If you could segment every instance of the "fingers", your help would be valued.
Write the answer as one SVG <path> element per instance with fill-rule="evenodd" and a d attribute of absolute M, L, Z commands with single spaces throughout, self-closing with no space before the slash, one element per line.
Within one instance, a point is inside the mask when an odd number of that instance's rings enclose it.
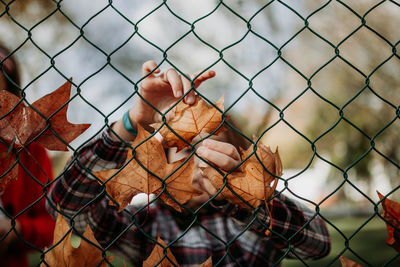
<path fill-rule="evenodd" d="M 171 68 L 166 71 L 164 76 L 162 77 L 164 80 L 166 82 L 170 84 L 174 97 L 178 98 L 182 96 L 183 94 L 183 83 L 181 78 L 177 71 Z"/>
<path fill-rule="evenodd" d="M 211 163 L 217 167 L 226 171 L 230 171 L 238 165 L 240 164 L 240 158 L 239 154 L 234 146 L 228 143 L 212 140 L 206 139 L 208 140 L 203 141 L 203 145 L 196 150 L 197 154 L 204 159 Z"/>
<path fill-rule="evenodd" d="M 211 139 L 207 139 L 202 142 L 202 145 L 210 149 L 224 154 L 236 160 L 240 160 L 240 155 L 235 146 L 229 143 L 221 141 L 219 141 Z"/>
<path fill-rule="evenodd" d="M 213 186 L 209 179 L 205 177 L 201 177 L 198 182 L 202 190 L 206 192 L 209 196 L 213 196 L 217 193 L 217 189 Z"/>
<path fill-rule="evenodd" d="M 189 91 L 192 87 L 191 81 L 187 78 L 185 76 L 181 76 L 182 82 L 183 84 L 184 94 Z M 194 104 L 195 102 L 195 91 L 193 90 L 191 90 L 186 96 L 184 100 L 187 104 Z M 189 77 L 189 75 L 185 75 L 188 77 Z"/>
<path fill-rule="evenodd" d="M 150 75 L 148 76 L 153 76 L 154 73 L 159 73 L 160 71 L 160 69 L 158 67 L 155 71 L 154 69 L 157 67 L 157 63 L 154 61 L 146 61 L 142 66 L 142 75 L 143 77 L 147 75 L 154 70 L 154 72 Z"/>
<path fill-rule="evenodd" d="M 175 69 L 171 68 L 158 76 L 160 83 L 166 83 L 171 90 L 175 98 L 180 98 L 183 94 L 187 94 L 184 100 L 187 104 L 195 104 L 195 92 L 192 88 L 192 82 L 188 79 L 189 75 L 184 76 L 179 74 Z M 156 74 L 160 73 L 160 69 L 157 67 L 157 63 L 153 60 L 145 62 L 142 66 L 142 73 L 143 77 L 150 78 L 154 78 Z M 215 76 L 215 71 L 210 70 L 201 74 L 194 82 L 194 88 L 196 88 L 203 82 Z M 159 87 L 163 89 L 163 86 Z M 150 83 L 151 79 L 148 80 Z M 192 78 L 196 76 L 192 76 Z"/>
<path fill-rule="evenodd" d="M 194 82 L 195 88 L 199 87 L 201 83 L 211 78 L 215 77 L 216 73 L 214 72 L 216 71 L 210 70 L 203 73 L 198 77 L 196 79 Z M 192 78 L 192 79 L 198 75 L 196 73 Z"/>

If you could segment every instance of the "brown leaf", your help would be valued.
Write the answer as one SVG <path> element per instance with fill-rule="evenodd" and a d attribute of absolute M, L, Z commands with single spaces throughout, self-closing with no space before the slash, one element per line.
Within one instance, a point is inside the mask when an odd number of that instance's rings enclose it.
<path fill-rule="evenodd" d="M 213 265 L 212 261 L 212 257 L 210 256 L 206 261 L 198 266 L 199 267 L 212 267 Z"/>
<path fill-rule="evenodd" d="M 159 237 L 157 239 L 157 243 L 153 249 L 150 255 L 143 263 L 143 267 L 150 267 L 157 266 L 162 267 L 179 266 L 175 258 L 169 248 L 166 248 L 167 244 Z M 166 249 L 166 253 L 164 253 L 164 252 L 165 247 Z"/>
<path fill-rule="evenodd" d="M 260 163 L 255 154 L 250 155 L 254 150 L 252 145 L 247 151 L 241 151 L 241 157 L 244 159 L 250 156 L 243 164 L 243 171 L 237 171 L 233 172 L 227 176 L 227 184 L 234 192 L 240 196 L 253 207 L 258 207 L 263 202 L 267 201 L 272 196 L 277 185 L 278 179 L 267 172 L 263 167 L 264 166 L 268 171 L 277 176 L 282 176 L 282 166 L 278 150 L 274 153 L 266 146 L 259 142 L 257 146 L 257 155 L 263 164 Z M 219 172 L 212 167 L 207 167 L 202 171 L 210 180 L 213 185 L 218 189 L 223 188 L 223 178 Z M 230 202 L 241 206 L 245 208 L 251 208 L 237 197 L 229 188 L 225 187 L 221 193 L 221 196 Z"/>
<path fill-rule="evenodd" d="M 383 211 L 382 215 L 387 221 L 386 223 L 389 236 L 386 240 L 386 242 L 389 246 L 393 247 L 396 251 L 400 252 L 400 234 L 399 230 L 400 224 L 399 217 L 400 219 L 400 203 L 398 203 L 387 198 L 386 197 L 383 201 L 384 196 L 377 191 L 377 193 L 379 197 L 382 201 Z"/>
<path fill-rule="evenodd" d="M 5 90 L 0 90 L 0 138 L 9 144 L 14 143 L 16 147 L 21 147 L 25 145 L 25 144 L 32 135 L 33 132 L 39 131 L 45 127 L 45 120 L 36 112 L 29 107 L 26 107 L 23 103 L 20 98 L 9 92 Z"/>
<path fill-rule="evenodd" d="M 340 260 L 342 265 L 342 267 L 363 267 L 363 266 L 343 256 L 340 256 Z"/>
<path fill-rule="evenodd" d="M 72 124 L 67 119 L 67 112 L 70 96 L 71 86 L 71 82 L 67 81 L 66 83 L 50 94 L 44 96 L 31 105 L 47 118 L 49 118 L 51 128 L 57 135 L 56 137 L 50 129 L 48 129 L 43 133 L 40 136 L 37 140 L 48 149 L 53 150 L 62 150 L 67 151 L 68 149 L 65 143 L 69 143 L 72 141 L 90 127 L 90 124 Z M 34 132 L 37 134 L 45 128 L 43 128 L 39 131 Z M 63 143 L 60 138 L 64 141 Z"/>
<path fill-rule="evenodd" d="M 106 184 L 106 190 L 110 195 L 120 206 L 119 211 L 122 211 L 130 202 L 133 196 L 139 193 L 151 193 L 160 194 L 164 188 L 160 179 L 165 179 L 173 170 L 177 171 L 165 180 L 166 188 L 168 191 L 178 202 L 183 203 L 194 197 L 203 193 L 192 186 L 192 182 L 194 166 L 193 157 L 184 164 L 185 159 L 168 165 L 167 160 L 163 147 L 157 139 L 153 137 L 149 139 L 150 134 L 139 125 L 138 128 L 138 134 L 131 146 L 136 148 L 134 153 L 130 148 L 123 169 L 115 169 L 99 171 L 93 174 Z M 178 204 L 170 198 L 166 192 L 163 192 L 161 198 L 164 202 L 179 211 L 181 210 Z M 183 164 L 182 168 L 176 169 Z M 114 175 L 110 180 L 107 179 Z"/>
<path fill-rule="evenodd" d="M 68 150 L 65 143 L 69 143 L 86 130 L 91 124 L 73 124 L 68 121 L 66 116 L 68 107 L 67 103 L 70 97 L 71 83 L 67 82 L 55 91 L 39 99 L 30 106 L 25 106 L 21 99 L 13 94 L 5 90 L 0 90 L 0 134 L 1 144 L 13 148 L 21 148 L 33 140 L 40 143 L 49 150 Z M 0 175 L 3 175 L 15 161 L 15 155 L 12 153 L 5 154 L 1 151 L 0 160 L 2 165 L 0 168 Z M 0 183 L 0 190 L 4 190 L 7 184 L 13 179 L 17 177 L 18 168 L 15 167 L 3 177 L 1 177 Z M 46 121 L 45 117 L 49 119 L 50 127 L 46 130 Z M 53 130 L 57 136 L 53 135 Z M 63 138 L 63 142 L 58 138 Z"/>
<path fill-rule="evenodd" d="M 9 144 L 14 140 L 17 147 L 23 147 L 26 143 L 34 138 L 46 128 L 46 122 L 45 118 L 49 118 L 50 127 L 64 142 L 69 143 L 85 131 L 91 124 L 73 124 L 68 121 L 66 116 L 68 107 L 68 101 L 70 97 L 71 84 L 69 81 L 53 92 L 44 96 L 32 104 L 32 106 L 25 106 L 20 98 L 5 90 L 0 91 L 0 138 Z M 35 140 L 51 150 L 68 150 L 66 145 L 49 129 L 48 129 Z"/>
<path fill-rule="evenodd" d="M 160 129 L 160 133 L 164 138 L 166 142 L 166 147 L 177 147 L 178 151 L 187 146 L 187 145 L 181 138 L 185 140 L 189 143 L 191 143 L 194 137 L 201 133 L 211 133 L 221 125 L 222 121 L 222 116 L 220 111 L 214 107 L 208 104 L 198 96 L 196 96 L 196 101 L 193 105 L 189 105 L 181 101 L 176 106 L 173 118 L 167 121 L 168 126 L 174 130 L 180 137 L 179 137 L 174 133 L 165 125 Z M 223 96 L 214 104 L 223 112 L 224 110 L 224 96 Z M 160 127 L 162 123 L 156 123 L 151 126 L 157 129 Z"/>
<path fill-rule="evenodd" d="M 91 244 L 82 238 L 79 247 L 77 248 L 72 247 L 71 242 L 71 232 L 68 233 L 70 227 L 62 215 L 59 213 L 54 232 L 53 245 L 57 245 L 45 254 L 45 261 L 50 266 L 66 267 L 83 266 L 98 266 L 101 261 L 103 263 L 99 266 L 109 266 L 107 262 L 103 260 L 102 251 L 95 246 L 101 247 L 95 238 L 91 229 L 88 224 L 86 230 L 83 236 L 94 244 Z M 105 257 L 110 262 L 113 257 Z M 40 266 L 46 266 L 43 262 Z"/>

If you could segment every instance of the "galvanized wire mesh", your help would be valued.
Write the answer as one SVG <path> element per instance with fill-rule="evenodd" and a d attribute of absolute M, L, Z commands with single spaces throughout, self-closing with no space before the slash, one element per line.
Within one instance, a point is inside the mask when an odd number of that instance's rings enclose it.
<path fill-rule="evenodd" d="M 315 6 L 309 3 L 311 12 L 305 13 L 298 3 L 287 1 L 256 1 L 259 8 L 244 16 L 240 8 L 253 5 L 239 1 L 214 1 L 214 7 L 202 16 L 192 20 L 186 19 L 176 11 L 174 1 L 159 1 L 142 16 L 133 20 L 120 9 L 115 1 L 109 1 L 99 10 L 87 16 L 87 20 L 78 23 L 63 8 L 64 1 L 48 1 L 44 4 L 47 14 L 28 27 L 18 18 L 18 12 L 28 12 L 23 6 L 29 6 L 30 1 L 0 1 L 0 16 L 25 36 L 19 44 L 12 47 L 10 56 L 17 53 L 27 43 L 37 49 L 49 63 L 21 88 L 22 98 L 30 105 L 26 97 L 30 92 L 30 86 L 50 71 L 55 71 L 66 80 L 70 77 L 55 62 L 78 42 L 83 42 L 105 60 L 96 70 L 88 74 L 79 82 L 73 83 L 76 90 L 71 99 L 79 99 L 81 104 L 89 106 L 96 115 L 101 117 L 104 124 L 97 132 L 109 127 L 114 116 L 120 112 L 133 97 L 140 97 L 139 86 L 145 77 L 133 78 L 112 61 L 129 41 L 136 38 L 162 56 L 157 63 L 160 67 L 170 65 L 185 77 L 187 72 L 168 56 L 187 38 L 195 38 L 202 45 L 218 55 L 197 76 L 221 63 L 244 83 L 237 98 L 228 103 L 222 115 L 224 123 L 251 142 L 256 144 L 282 125 L 305 144 L 304 149 L 292 153 L 305 153 L 307 159 L 301 169 L 292 176 L 278 179 L 282 187 L 281 191 L 307 203 L 315 212 L 315 216 L 321 216 L 334 232 L 342 237 L 341 246 L 325 265 L 338 265 L 340 255 L 349 255 L 361 264 L 368 266 L 374 265 L 353 244 L 368 223 L 379 218 L 382 224 L 387 221 L 380 215 L 380 202 L 368 194 L 353 181 L 354 171 L 362 177 L 365 172 L 364 163 L 372 154 L 381 165 L 390 170 L 390 179 L 397 179 L 400 173 L 398 141 L 400 110 L 399 92 L 400 82 L 388 74 L 387 64 L 397 70 L 400 63 L 398 50 L 400 41 L 397 26 L 393 27 L 397 32 L 383 32 L 382 25 L 375 26 L 369 19 L 381 9 L 399 12 L 400 4 L 396 1 L 376 1 L 363 9 L 356 9 L 350 1 L 319 1 Z M 103 69 L 110 68 L 129 84 L 131 91 L 111 112 L 105 112 L 82 93 L 82 88 L 94 77 L 101 77 Z M 366 218 L 354 232 L 348 233 L 323 212 L 326 203 L 343 191 L 345 187 L 357 192 L 366 204 Z M 298 195 L 289 184 L 308 171 L 317 159 L 330 166 L 335 177 L 336 186 L 317 201 Z M 275 117 L 259 127 L 255 140 L 225 120 L 243 98 L 253 93 L 268 111 L 269 117 Z M 273 51 L 273 56 L 253 75 L 243 72 L 225 56 L 230 50 L 250 37 L 260 40 L 262 45 Z M 86 30 L 95 19 L 105 13 L 111 11 L 114 17 L 124 21 L 131 29 L 127 38 L 112 49 L 105 49 L 87 35 Z M 295 81 L 306 86 L 287 97 L 285 104 L 278 103 L 273 95 L 267 95 L 254 84 L 257 79 L 278 64 L 296 76 Z M 217 45 L 202 37 L 196 30 L 202 23 L 206 23 L 211 16 L 219 16 L 222 10 L 247 27 L 235 41 L 225 45 Z M 282 37 L 283 42 L 278 42 L 254 28 L 255 20 L 262 14 L 277 6 L 289 13 L 299 26 L 287 37 Z M 144 22 L 162 9 L 171 18 L 186 26 L 186 30 L 168 45 L 161 45 L 146 37 Z M 47 52 L 40 40 L 44 36 L 35 36 L 35 30 L 55 16 L 79 33 L 55 52 Z M 318 125 L 311 130 L 298 129 L 298 124 L 287 115 L 296 104 L 304 100 L 306 95 L 312 95 L 315 105 L 325 107 L 318 110 L 323 118 L 314 122 Z M 367 67 L 360 62 L 377 55 L 368 54 L 357 58 L 358 47 L 350 53 L 343 52 L 353 39 L 359 40 L 361 46 L 369 47 L 369 39 L 355 39 L 362 32 L 367 32 L 379 41 L 381 49 L 366 51 L 382 52 L 382 56 Z M 304 33 L 310 39 L 309 46 L 323 51 L 316 67 L 305 68 L 308 62 L 312 65 L 314 59 L 294 56 L 286 52 L 290 46 L 300 45 L 298 41 Z M 329 31 L 341 30 L 333 21 L 330 29 L 323 31 L 318 24 L 336 10 L 340 10 L 353 19 L 351 30 L 330 38 Z M 341 80 L 354 77 L 354 87 L 341 90 L 333 85 L 329 92 L 324 91 L 324 78 L 321 84 L 319 78 L 333 63 L 340 64 L 337 87 L 350 86 Z M 341 154 L 342 158 L 327 157 L 326 151 L 334 150 L 333 143 L 324 143 L 327 138 L 345 139 L 354 137 L 361 145 L 355 145 L 356 152 L 350 151 Z M 379 119 L 360 119 L 358 113 L 351 111 L 354 105 L 356 109 L 365 105 L 373 106 L 368 111 L 380 112 L 379 106 L 386 106 L 381 118 L 379 114 L 373 114 Z M 18 214 L 12 215 L 6 213 L 13 225 L 1 240 L 14 230 L 16 219 L 36 204 L 37 200 Z M 104 248 L 98 247 L 103 253 L 103 261 L 112 265 L 105 257 L 108 250 L 129 228 L 127 228 Z M 46 250 L 25 242 L 40 254 L 42 264 L 46 254 L 59 244 L 55 244 Z M 400 255 L 394 252 L 380 265 L 395 266 Z M 397 182 L 385 195 L 396 198 L 398 187 Z M 230 252 L 230 244 L 238 237 L 226 243 L 226 256 L 234 260 L 236 256 Z M 71 215 L 64 214 L 74 228 L 74 219 L 81 211 Z M 196 217 L 200 209 L 205 207 L 212 199 L 195 211 L 182 207 Z M 199 91 L 199 95 L 209 103 L 213 104 L 206 92 Z M 54 181 L 42 185 L 44 199 L 49 187 L 58 177 Z M 298 256 L 298 264 L 303 265 L 313 264 Z M 163 192 L 168 193 L 165 181 L 174 173 L 170 173 L 163 181 Z M 70 146 L 75 161 L 77 148 Z M 305 46 L 297 48 L 297 54 L 301 55 Z M 229 176 L 229 171 L 224 177 L 225 187 L 228 187 L 226 180 Z M 195 154 L 194 144 L 189 144 L 192 149 L 191 157 Z M 255 218 L 242 231 L 248 231 Z M 208 233 L 218 239 L 217 235 L 203 227 Z M 96 202 L 96 197 L 82 209 Z M 373 81 L 376 76 L 380 77 L 381 83 Z M 296 252 L 288 248 L 285 255 Z M 99 195 L 106 194 L 105 185 Z M 2 36 L 3 42 L 7 44 L 7 37 Z M 344 76 L 351 71 L 355 76 Z M 137 55 L 137 61 L 142 61 L 141 55 Z M 165 114 L 158 110 L 166 122 Z M 253 209 L 253 214 L 257 215 L 258 209 Z M 372 100 L 374 103 L 358 103 Z M 149 235 L 142 231 L 147 238 L 152 239 Z M 133 220 L 130 226 L 138 224 Z M 326 85 L 333 80 L 325 80 Z M 19 239 L 24 238 L 17 232 Z M 280 264 L 283 258 L 274 264 Z M 385 82 L 390 83 L 387 89 Z M 382 247 L 386 244 L 375 244 Z"/>

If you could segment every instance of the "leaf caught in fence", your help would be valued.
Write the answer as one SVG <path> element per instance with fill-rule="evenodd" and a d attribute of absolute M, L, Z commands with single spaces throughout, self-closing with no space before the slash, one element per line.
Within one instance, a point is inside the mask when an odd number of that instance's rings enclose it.
<path fill-rule="evenodd" d="M 342 267 L 363 267 L 363 266 L 343 256 L 339 256 L 341 257 L 339 258 L 342 265 Z"/>
<path fill-rule="evenodd" d="M 162 267 L 179 266 L 176 259 L 172 253 L 168 247 L 167 249 L 167 245 L 158 235 L 157 242 L 150 255 L 143 263 L 143 267 L 149 267 L 158 266 Z M 199 267 L 212 267 L 212 259 L 210 256 L 206 261 L 198 266 Z M 165 252 L 164 254 L 164 250 L 166 250 Z"/>
<path fill-rule="evenodd" d="M 386 240 L 386 242 L 389 246 L 393 247 L 396 251 L 400 252 L 400 233 L 398 229 L 399 229 L 400 225 L 400 203 L 398 203 L 394 201 L 387 198 L 383 199 L 384 197 L 381 193 L 377 191 L 377 193 L 379 197 L 382 201 L 383 211 L 382 215 L 386 221 L 387 229 L 389 236 Z"/>
<path fill-rule="evenodd" d="M 165 267 L 174 266 L 179 266 L 175 258 L 169 248 L 167 248 L 167 244 L 159 237 L 158 236 L 157 241 L 157 242 L 150 255 L 143 263 L 143 267 L 151 267 L 156 266 Z M 165 247 L 166 249 L 166 253 L 164 253 L 164 252 Z"/>
<path fill-rule="evenodd" d="M 122 169 L 114 169 L 95 172 L 94 175 L 106 184 L 106 190 L 115 201 L 120 205 L 119 211 L 122 211 L 130 202 L 133 196 L 139 193 L 153 193 L 158 194 L 162 193 L 160 197 L 164 202 L 177 210 L 181 211 L 180 206 L 174 201 L 170 197 L 167 193 L 163 191 L 163 182 L 159 179 L 164 179 L 171 173 L 175 171 L 172 175 L 165 180 L 166 189 L 173 198 L 180 203 L 184 203 L 193 197 L 201 195 L 201 191 L 192 186 L 194 166 L 193 157 L 184 163 L 185 159 L 171 164 L 168 164 L 164 149 L 160 142 L 154 137 L 150 138 L 150 134 L 138 124 L 138 134 L 131 146 L 136 149 L 129 149 L 125 165 Z"/>
<path fill-rule="evenodd" d="M 278 179 L 266 171 L 263 166 L 271 173 L 277 176 L 281 176 L 282 172 L 282 165 L 278 150 L 274 153 L 266 146 L 260 142 L 258 143 L 256 153 L 261 161 L 261 164 L 253 152 L 254 150 L 253 146 L 249 147 L 246 151 L 241 150 L 241 155 L 242 159 L 249 157 L 243 164 L 243 171 L 237 171 L 233 172 L 227 176 L 227 185 L 250 205 L 257 208 L 262 202 L 266 201 L 272 196 L 277 185 Z M 203 173 L 209 178 L 211 182 L 218 190 L 224 186 L 223 177 L 215 168 L 210 166 L 203 169 Z M 225 187 L 221 192 L 221 197 L 232 203 L 237 204 L 245 208 L 251 208 L 235 195 L 229 188 Z"/>
<path fill-rule="evenodd" d="M 166 147 L 177 147 L 178 151 L 187 146 L 187 143 L 182 140 L 183 139 L 189 143 L 200 133 L 211 133 L 221 125 L 222 119 L 221 112 L 217 109 L 224 111 L 224 95 L 214 104 L 218 109 L 206 103 L 205 101 L 198 96 L 196 96 L 196 100 L 193 105 L 189 105 L 182 101 L 177 104 L 175 108 L 175 114 L 171 119 L 166 122 L 173 132 L 164 124 L 160 130 L 160 133 L 164 138 L 166 142 Z M 156 123 L 151 126 L 157 129 L 160 127 L 162 123 Z"/>
<path fill-rule="evenodd" d="M 91 229 L 88 224 L 83 236 L 94 244 L 91 244 L 82 238 L 78 248 L 74 248 L 71 244 L 71 236 L 70 227 L 63 216 L 60 213 L 57 218 L 56 224 L 54 232 L 53 245 L 54 247 L 45 254 L 45 262 L 50 266 L 68 267 L 93 266 L 108 266 L 108 263 L 103 258 L 101 249 L 96 247 L 101 247 L 95 238 Z M 107 261 L 110 262 L 114 257 L 106 257 Z M 47 266 L 43 262 L 40 266 Z"/>
<path fill-rule="evenodd" d="M 19 97 L 5 90 L 0 90 L 0 138 L 8 144 L 12 143 L 17 147 L 23 147 L 27 141 L 33 137 L 33 133 L 37 133 L 44 129 L 46 122 L 39 114 L 30 107 L 25 106 Z"/>
<path fill-rule="evenodd" d="M 90 127 L 90 124 L 74 124 L 69 122 L 67 118 L 67 111 L 69 103 L 71 88 L 71 82 L 67 81 L 66 83 L 53 92 L 41 98 L 31 105 L 47 118 L 49 118 L 50 128 L 40 135 L 37 141 L 43 145 L 48 149 L 53 150 L 67 151 L 68 149 L 66 145 L 75 139 Z M 37 132 L 36 134 L 40 133 L 44 128 Z M 56 135 L 53 134 L 54 131 Z"/>
<path fill-rule="evenodd" d="M 32 141 L 40 143 L 48 149 L 66 151 L 68 150 L 66 145 L 85 131 L 91 124 L 73 124 L 68 121 L 66 117 L 71 88 L 71 84 L 69 81 L 53 92 L 39 99 L 30 106 L 25 106 L 19 97 L 5 90 L 0 90 L 0 137 L 3 146 L 9 146 L 10 150 L 5 154 L 1 152 L 0 159 L 2 167 L 0 175 L 3 175 L 15 161 L 15 155 L 10 151 L 14 148 L 20 148 Z M 15 167 L 0 179 L 0 190 L 4 190 L 9 182 L 17 177 L 18 168 Z M 46 128 L 49 122 L 49 129 Z"/>
<path fill-rule="evenodd" d="M 213 265 L 212 261 L 212 257 L 210 256 L 206 261 L 198 266 L 199 267 L 212 267 Z"/>

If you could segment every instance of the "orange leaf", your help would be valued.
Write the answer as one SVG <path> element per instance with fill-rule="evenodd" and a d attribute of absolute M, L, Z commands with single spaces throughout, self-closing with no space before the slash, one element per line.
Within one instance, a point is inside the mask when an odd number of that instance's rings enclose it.
<path fill-rule="evenodd" d="M 342 267 L 363 267 L 363 266 L 343 256 L 340 256 L 340 260 L 342 265 Z"/>
<path fill-rule="evenodd" d="M 100 262 L 102 262 L 100 266 L 108 266 L 108 263 L 103 258 L 101 249 L 100 249 L 95 246 L 101 247 L 95 238 L 91 229 L 88 224 L 83 236 L 94 244 L 91 244 L 82 238 L 79 247 L 77 248 L 72 247 L 71 242 L 71 232 L 67 233 L 71 228 L 61 214 L 59 214 L 56 223 L 55 229 L 54 231 L 53 246 L 45 255 L 45 261 L 50 266 L 68 267 L 81 266 L 99 266 Z M 113 257 L 106 257 L 109 263 Z M 43 262 L 41 266 L 46 266 Z"/>
<path fill-rule="evenodd" d="M 198 266 L 199 267 L 212 267 L 213 265 L 212 261 L 212 257 L 210 256 L 206 261 Z"/>
<path fill-rule="evenodd" d="M 157 239 L 157 243 L 153 249 L 150 255 L 143 263 L 143 267 L 150 267 L 157 266 L 162 267 L 179 266 L 175 258 L 169 248 L 165 248 L 168 246 L 167 245 L 159 236 Z"/>
<path fill-rule="evenodd" d="M 385 197 L 377 191 L 377 193 L 379 197 L 382 201 L 383 211 L 382 215 L 387 221 L 386 223 L 389 236 L 386 240 L 386 242 L 388 245 L 393 247 L 396 251 L 400 252 L 400 234 L 399 230 L 400 224 L 399 217 L 400 219 L 400 203 L 398 203 L 387 198 L 383 199 Z"/>
<path fill-rule="evenodd" d="M 176 145 L 178 151 L 187 146 L 187 144 L 182 139 L 182 138 L 189 143 L 200 133 L 211 133 L 221 125 L 222 121 L 222 116 L 220 111 L 214 107 L 208 104 L 198 96 L 196 96 L 196 100 L 193 105 L 189 105 L 181 101 L 176 106 L 173 118 L 167 121 L 168 126 L 174 130 L 177 134 L 173 133 L 166 125 L 161 126 L 160 133 L 164 138 L 166 142 L 166 147 L 175 147 Z M 224 110 L 224 96 L 223 96 L 214 104 L 223 112 Z M 151 126 L 158 129 L 162 123 L 156 123 Z M 179 138 L 176 134 L 180 136 Z"/>
<path fill-rule="evenodd" d="M 151 135 L 138 124 L 138 134 L 131 146 L 135 148 L 134 153 L 131 148 L 128 152 L 126 161 L 122 169 L 114 169 L 95 172 L 94 175 L 106 184 L 106 190 L 110 195 L 120 206 L 119 211 L 122 211 L 130 202 L 133 196 L 139 193 L 153 193 L 157 194 L 161 193 L 163 189 L 163 185 L 160 179 L 165 179 L 171 172 L 176 171 L 172 175 L 165 180 L 166 188 L 171 195 L 180 203 L 184 203 L 194 197 L 202 194 L 202 192 L 192 186 L 192 182 L 194 167 L 193 158 L 189 159 L 185 164 L 183 160 L 170 164 L 167 163 L 167 159 L 162 145 L 155 137 L 149 138 Z M 179 211 L 181 210 L 178 204 L 170 198 L 166 192 L 163 192 L 160 198 L 167 204 Z"/>
<path fill-rule="evenodd" d="M 247 151 L 241 151 L 242 160 L 249 157 L 243 164 L 243 171 L 237 171 L 233 172 L 227 176 L 227 184 L 234 192 L 240 196 L 253 207 L 258 207 L 263 202 L 267 201 L 272 196 L 277 185 L 278 179 L 267 172 L 263 166 L 271 173 L 277 176 L 282 176 L 282 166 L 278 150 L 274 153 L 266 146 L 259 142 L 257 146 L 257 151 L 256 153 L 262 164 L 253 153 L 254 150 L 252 145 Z M 207 167 L 202 171 L 210 180 L 213 185 L 218 189 L 222 188 L 224 184 L 222 175 L 212 167 Z M 240 199 L 226 186 L 221 193 L 221 196 L 230 202 L 241 206 L 245 208 L 251 208 Z"/>

